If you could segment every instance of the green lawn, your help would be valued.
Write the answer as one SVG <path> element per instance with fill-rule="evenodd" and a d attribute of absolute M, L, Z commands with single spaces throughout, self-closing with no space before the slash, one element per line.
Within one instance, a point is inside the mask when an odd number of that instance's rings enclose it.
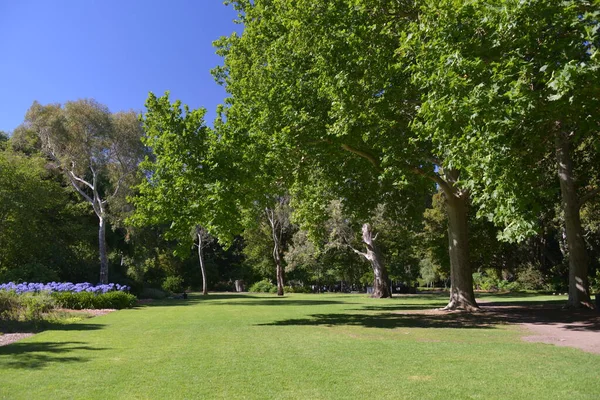
<path fill-rule="evenodd" d="M 600 399 L 600 356 L 569 348 L 521 342 L 519 327 L 479 323 L 476 317 L 464 326 L 450 318 L 396 314 L 398 310 L 425 309 L 445 305 L 445 298 L 428 295 L 407 298 L 371 299 L 361 295 L 290 295 L 280 298 L 270 295 L 211 295 L 207 298 L 194 294 L 187 300 L 171 300 L 90 319 L 42 333 L 0 349 L 0 398 L 13 399 L 200 399 L 204 398 L 303 399 L 471 399 Z M 502 301 L 533 300 L 557 300 L 553 296 L 542 298 L 528 296 L 524 298 L 506 297 Z"/>

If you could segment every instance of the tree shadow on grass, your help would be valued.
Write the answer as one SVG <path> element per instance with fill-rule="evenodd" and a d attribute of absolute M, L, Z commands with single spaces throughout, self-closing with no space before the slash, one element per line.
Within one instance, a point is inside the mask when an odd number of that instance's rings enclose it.
<path fill-rule="evenodd" d="M 388 313 L 382 314 L 313 314 L 307 318 L 297 319 L 291 319 L 262 324 L 258 325 L 269 326 L 289 326 L 293 325 L 302 326 L 360 326 L 370 328 L 381 328 L 385 329 L 406 328 L 470 328 L 489 329 L 494 327 L 483 321 L 474 319 L 470 315 L 465 314 L 426 315 L 414 313 L 410 314 Z"/>
<path fill-rule="evenodd" d="M 47 321 L 38 321 L 36 322 L 28 321 L 0 320 L 0 333 L 13 333 L 26 332 L 37 333 L 48 330 L 69 331 L 81 330 L 81 331 L 102 329 L 104 326 L 99 324 L 83 323 L 79 323 L 75 322 L 71 323 L 63 322 L 65 323 L 58 323 Z"/>
<path fill-rule="evenodd" d="M 308 300 L 294 299 L 286 296 L 280 297 L 273 295 L 273 297 L 267 297 L 267 295 L 260 296 L 247 294 L 210 294 L 206 296 L 194 293 L 188 295 L 188 299 L 168 299 L 156 300 L 143 304 L 138 305 L 138 307 L 158 307 L 181 306 L 186 306 L 202 304 L 232 306 L 305 306 L 332 305 L 336 304 L 347 305 L 356 304 L 345 301 L 339 300 L 326 300 L 322 299 Z"/>
<path fill-rule="evenodd" d="M 62 363 L 85 362 L 89 361 L 89 357 L 75 356 L 64 356 L 73 351 L 94 351 L 107 350 L 104 348 L 100 348 L 84 345 L 84 342 L 39 342 L 35 343 L 19 342 L 0 347 L 0 369 L 4 368 L 25 369 L 40 369 L 55 363 Z"/>
<path fill-rule="evenodd" d="M 397 312 L 393 313 L 365 314 L 313 314 L 306 318 L 283 320 L 259 325 L 268 326 L 359 326 L 370 328 L 394 329 L 399 328 L 421 328 L 484 329 L 493 329 L 501 326 L 527 323 L 541 325 L 559 325 L 565 329 L 577 331 L 595 331 L 600 332 L 600 315 L 592 311 L 580 310 L 576 311 L 564 310 L 558 307 L 545 305 L 533 307 L 529 304 L 506 307 L 489 306 L 482 307 L 482 312 L 471 313 L 461 312 L 448 312 L 432 310 Z"/>
<path fill-rule="evenodd" d="M 429 310 L 437 308 L 444 307 L 446 303 L 441 302 L 436 304 L 434 303 L 420 303 L 398 304 L 367 305 L 351 310 L 356 311 L 397 311 L 420 310 Z"/>

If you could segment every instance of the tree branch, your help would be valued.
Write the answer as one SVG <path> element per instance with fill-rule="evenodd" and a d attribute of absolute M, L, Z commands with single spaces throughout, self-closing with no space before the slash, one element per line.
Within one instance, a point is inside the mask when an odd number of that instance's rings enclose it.
<path fill-rule="evenodd" d="M 417 174 L 427 178 L 435 182 L 443 190 L 446 195 L 451 196 L 456 196 L 456 190 L 447 182 L 441 177 L 435 173 L 431 175 L 423 171 L 419 168 L 412 167 L 412 171 Z"/>
<path fill-rule="evenodd" d="M 73 179 L 87 186 L 91 189 L 93 190 L 93 185 L 83 179 L 76 176 L 72 170 L 69 170 L 68 172 Z M 72 167 L 74 167 L 74 163 L 73 162 Z"/>
<path fill-rule="evenodd" d="M 341 146 L 344 150 L 348 151 L 366 159 L 379 171 L 381 171 L 380 161 L 377 157 L 370 153 L 362 150 L 357 149 L 347 144 L 343 143 L 342 142 Z"/>
<path fill-rule="evenodd" d="M 100 215 L 100 210 L 98 210 L 93 199 L 78 186 L 76 178 L 72 172 L 70 171 L 69 170 L 67 174 L 70 179 L 72 185 L 81 196 L 87 201 L 91 204 L 95 212 L 99 217 Z"/>

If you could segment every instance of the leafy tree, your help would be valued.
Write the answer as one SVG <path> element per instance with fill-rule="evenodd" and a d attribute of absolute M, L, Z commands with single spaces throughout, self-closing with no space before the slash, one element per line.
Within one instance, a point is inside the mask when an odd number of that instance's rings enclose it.
<path fill-rule="evenodd" d="M 356 197 L 373 208 L 385 198 L 397 196 L 399 188 L 412 184 L 415 192 L 437 185 L 445 192 L 448 204 L 452 291 L 448 308 L 476 309 L 468 254 L 467 217 L 469 190 L 460 184 L 462 166 L 454 162 L 455 153 L 446 149 L 453 144 L 450 136 L 434 141 L 411 128 L 421 100 L 419 88 L 411 83 L 411 72 L 405 64 L 411 62 L 410 54 L 397 50 L 408 36 L 407 25 L 417 19 L 420 9 L 404 2 L 380 1 L 292 2 L 282 1 L 234 2 L 244 26 L 243 34 L 221 39 L 217 44 L 219 54 L 224 57 L 224 66 L 216 69 L 215 74 L 231 95 L 226 112 L 227 124 L 238 127 L 244 134 L 268 145 L 266 155 L 294 160 L 295 185 L 310 191 L 315 182 L 308 179 L 302 180 L 301 168 L 324 170 L 323 177 L 343 192 L 345 184 L 361 195 Z"/>
<path fill-rule="evenodd" d="M 545 171 L 543 167 L 548 154 L 554 153 L 560 186 L 569 253 L 570 273 L 569 306 L 590 306 L 587 278 L 587 257 L 580 219 L 580 206 L 600 192 L 594 167 L 577 168 L 576 150 L 584 146 L 595 148 L 587 154 L 597 154 L 598 124 L 592 114 L 599 106 L 598 85 L 598 4 L 591 1 L 573 1 L 557 2 L 548 0 L 532 2 L 423 2 L 420 21 L 412 23 L 410 45 L 402 48 L 414 57 L 412 80 L 423 90 L 422 106 L 412 127 L 422 135 L 448 148 L 455 167 L 469 172 L 461 177 L 461 186 L 468 189 L 474 202 L 480 206 L 481 214 L 506 227 L 504 233 L 505 238 L 521 240 L 533 232 L 541 194 L 539 182 Z"/>
<path fill-rule="evenodd" d="M 87 268 L 90 261 L 88 257 L 91 240 L 88 218 L 84 212 L 64 189 L 61 184 L 46 166 L 46 161 L 38 155 L 28 156 L 12 151 L 9 146 L 8 150 L 0 151 L 0 249 L 0 273 L 3 280 L 53 280 L 64 279 L 69 280 L 88 279 Z"/>
<path fill-rule="evenodd" d="M 131 199 L 135 207 L 135 214 L 131 219 L 136 225 L 169 223 L 168 237 L 176 239 L 182 244 L 179 253 L 185 255 L 185 248 L 189 249 L 192 240 L 197 239 L 198 256 L 203 278 L 203 294 L 208 294 L 206 272 L 203 253 L 211 235 L 226 243 L 232 240 L 237 225 L 237 207 L 235 198 L 228 190 L 226 179 L 234 174 L 228 171 L 227 155 L 216 149 L 220 139 L 215 132 L 204 124 L 205 109 L 190 110 L 186 105 L 182 107 L 180 101 L 170 102 L 168 93 L 159 98 L 150 93 L 146 103 L 147 112 L 141 117 L 145 134 L 143 142 L 153 152 L 139 165 L 144 178 L 137 188 L 138 193 Z"/>
<path fill-rule="evenodd" d="M 134 178 L 136 169 L 143 152 L 140 140 L 142 130 L 134 112 L 123 112 L 111 114 L 107 108 L 93 100 L 79 100 L 67 103 L 63 106 L 56 104 L 43 106 L 35 101 L 27 113 L 25 125 L 26 129 L 35 132 L 40 139 L 43 151 L 66 176 L 74 189 L 91 205 L 98 219 L 99 228 L 100 282 L 108 283 L 108 261 L 106 243 L 106 225 L 111 215 L 109 204 L 119 196 L 123 196 Z"/>

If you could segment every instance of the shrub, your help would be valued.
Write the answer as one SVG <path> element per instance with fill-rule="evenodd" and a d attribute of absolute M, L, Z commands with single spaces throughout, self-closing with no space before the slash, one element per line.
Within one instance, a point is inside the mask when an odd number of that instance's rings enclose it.
<path fill-rule="evenodd" d="M 18 295 L 14 291 L 10 291 L 0 290 L 0 320 L 18 319 L 19 313 L 20 313 L 21 303 Z"/>
<path fill-rule="evenodd" d="M 8 291 L 0 290 L 0 319 L 4 320 L 23 321 L 37 321 L 43 319 L 43 314 L 49 312 L 54 308 L 55 304 L 54 300 L 48 292 L 19 294 L 14 291 Z"/>
<path fill-rule="evenodd" d="M 284 288 L 284 292 L 291 293 L 312 293 L 312 291 L 310 287 L 304 286 L 285 286 Z"/>
<path fill-rule="evenodd" d="M 25 320 L 41 320 L 44 313 L 51 311 L 55 306 L 55 302 L 50 293 L 48 292 L 42 292 L 37 294 L 29 293 L 20 296 L 21 303 L 23 310 L 23 316 Z"/>
<path fill-rule="evenodd" d="M 126 308 L 130 308 L 136 305 L 137 299 L 134 295 L 122 292 L 114 291 L 97 296 L 99 298 L 104 302 L 104 308 L 122 309 Z"/>
<path fill-rule="evenodd" d="M 267 279 L 262 280 L 255 283 L 249 288 L 249 292 L 260 293 L 266 293 L 270 292 L 272 288 L 275 288 L 275 292 L 276 290 L 276 286 Z"/>
<path fill-rule="evenodd" d="M 269 294 L 270 293 L 274 294 L 277 293 L 277 286 L 273 285 L 269 290 Z"/>
<path fill-rule="evenodd" d="M 488 271 L 473 273 L 473 279 L 474 285 L 476 289 L 485 291 L 496 290 L 499 288 L 499 281 L 496 277 L 493 271 L 486 270 Z"/>
<path fill-rule="evenodd" d="M 162 284 L 162 289 L 167 292 L 178 293 L 180 293 L 184 291 L 183 286 L 184 281 L 182 280 L 184 279 L 179 276 L 168 276 L 164 281 Z"/>
<path fill-rule="evenodd" d="M 144 288 L 141 293 L 139 297 L 139 298 L 144 299 L 153 299 L 158 300 L 163 299 L 167 297 L 167 293 L 159 289 L 153 288 Z"/>
<path fill-rule="evenodd" d="M 532 264 L 527 264 L 523 269 L 518 272 L 516 281 L 517 281 L 522 289 L 527 290 L 538 290 L 544 288 L 544 277 L 542 273 L 539 268 Z"/>
<path fill-rule="evenodd" d="M 510 282 L 507 280 L 502 280 L 498 282 L 498 288 L 501 290 L 514 291 L 518 291 L 522 290 L 522 289 L 521 285 L 517 282 L 516 281 Z"/>
<path fill-rule="evenodd" d="M 80 292 L 76 293 L 70 292 L 57 292 L 52 294 L 53 297 L 56 303 L 59 307 L 70 309 L 104 309 L 109 308 L 120 309 L 132 307 L 135 305 L 137 300 L 135 296 L 127 293 L 117 291 L 113 291 L 96 295 L 96 294 L 89 292 Z"/>

